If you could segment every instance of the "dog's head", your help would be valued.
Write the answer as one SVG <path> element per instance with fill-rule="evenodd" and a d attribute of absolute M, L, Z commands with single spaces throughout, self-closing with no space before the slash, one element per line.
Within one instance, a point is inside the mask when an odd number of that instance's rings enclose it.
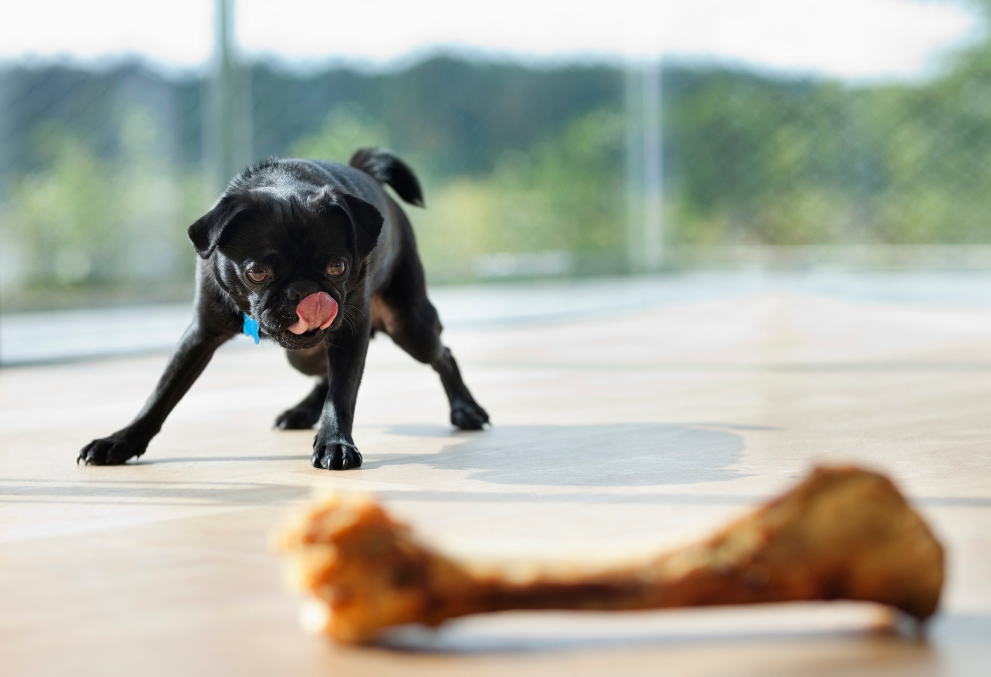
<path fill-rule="evenodd" d="M 261 332 L 288 349 L 312 348 L 341 326 L 349 309 L 349 296 L 364 278 L 368 258 L 377 241 L 384 219 L 374 205 L 330 187 L 304 181 L 275 167 L 234 181 L 214 207 L 187 230 L 199 256 L 210 261 L 217 282 L 241 308 L 259 321 Z"/>

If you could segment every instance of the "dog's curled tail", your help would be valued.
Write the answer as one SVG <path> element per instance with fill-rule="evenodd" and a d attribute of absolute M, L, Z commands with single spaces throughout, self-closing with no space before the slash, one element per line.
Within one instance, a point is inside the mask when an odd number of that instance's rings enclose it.
<path fill-rule="evenodd" d="M 413 205 L 423 207 L 425 206 L 419 182 L 411 168 L 396 156 L 385 150 L 377 148 L 364 148 L 356 151 L 350 159 L 350 165 L 367 173 L 380 182 L 391 186 L 404 201 Z"/>

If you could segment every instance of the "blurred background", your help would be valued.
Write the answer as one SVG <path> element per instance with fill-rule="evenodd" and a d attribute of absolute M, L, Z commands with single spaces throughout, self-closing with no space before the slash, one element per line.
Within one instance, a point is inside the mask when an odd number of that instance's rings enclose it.
<path fill-rule="evenodd" d="M 409 208 L 431 285 L 652 274 L 701 269 L 809 269 L 987 270 L 991 263 L 991 49 L 988 0 L 751 0 L 588 1 L 508 0 L 492 6 L 450 0 L 334 2 L 306 0 L 174 0 L 169 3 L 39 0 L 4 3 L 0 11 L 0 329 L 0 360 L 7 364 L 30 361 L 43 311 L 56 328 L 71 312 L 189 302 L 195 258 L 184 232 L 241 166 L 272 155 L 347 160 L 354 149 L 368 145 L 389 146 L 414 168 L 424 185 L 427 210 Z"/>

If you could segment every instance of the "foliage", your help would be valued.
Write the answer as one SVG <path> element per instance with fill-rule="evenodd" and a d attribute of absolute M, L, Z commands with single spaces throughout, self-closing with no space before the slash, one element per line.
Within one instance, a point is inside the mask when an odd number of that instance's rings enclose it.
<path fill-rule="evenodd" d="M 128 280 L 171 283 L 177 278 L 188 282 L 194 263 L 181 225 L 191 223 L 209 203 L 207 183 L 201 173 L 168 171 L 154 151 L 157 131 L 148 112 L 136 108 L 123 112 L 119 121 L 119 150 L 114 158 L 102 158 L 93 150 L 93 144 L 52 124 L 39 128 L 34 139 L 36 153 L 48 159 L 45 169 L 22 175 L 10 184 L 0 217 L 0 234 L 4 248 L 19 251 L 25 272 L 18 286 L 40 289 L 102 288 Z"/>
<path fill-rule="evenodd" d="M 784 79 L 727 70 L 674 67 L 664 69 L 664 159 L 668 244 L 990 243 L 987 215 L 991 212 L 991 45 L 990 41 L 959 54 L 943 76 L 927 83 L 853 87 L 830 81 Z M 252 72 L 255 156 L 290 155 L 346 161 L 357 146 L 390 145 L 420 175 L 429 209 L 409 209 L 429 272 L 485 254 L 559 251 L 602 264 L 595 270 L 618 270 L 624 252 L 626 194 L 622 73 L 609 67 L 576 67 L 542 70 L 437 58 L 394 73 L 364 74 L 338 68 L 302 77 L 256 65 Z M 68 289 L 191 280 L 193 261 L 184 228 L 206 209 L 214 196 L 203 171 L 202 109 L 198 82 L 169 82 L 135 67 L 90 74 L 54 67 L 43 72 L 12 68 L 0 73 L 0 123 L 0 272 L 5 298 L 34 289 L 57 295 Z M 452 277 L 472 275 L 464 264 Z"/>
<path fill-rule="evenodd" d="M 359 148 L 372 146 L 383 147 L 388 146 L 388 135 L 386 129 L 376 121 L 372 120 L 356 105 L 339 105 L 328 113 L 321 128 L 312 134 L 306 135 L 294 142 L 290 148 L 289 156 L 313 159 L 325 159 L 343 163 L 347 163 L 354 151 Z"/>
<path fill-rule="evenodd" d="M 434 197 L 428 196 L 428 212 L 416 217 L 421 252 L 426 260 L 441 265 L 445 259 L 462 259 L 485 253 L 555 250 L 578 252 L 614 251 L 622 248 L 622 229 L 615 226 L 623 221 L 623 163 L 622 156 L 623 120 L 620 114 L 607 111 L 595 111 L 570 123 L 558 137 L 540 143 L 529 153 L 512 152 L 503 155 L 490 175 L 479 177 L 459 177 L 443 183 Z"/>
<path fill-rule="evenodd" d="M 986 189 L 991 170 L 986 160 L 991 149 L 991 119 L 975 111 L 974 103 L 991 104 L 991 89 L 975 91 L 985 77 L 973 72 L 962 78 L 972 54 L 951 75 L 926 86 L 888 86 L 866 89 L 847 89 L 831 83 L 810 83 L 792 92 L 777 91 L 761 81 L 736 80 L 719 83 L 688 96 L 672 111 L 667 129 L 675 144 L 672 193 L 678 213 L 673 237 L 680 241 L 706 243 L 737 242 L 775 244 L 896 243 L 966 243 L 991 241 L 983 216 L 991 205 Z"/>

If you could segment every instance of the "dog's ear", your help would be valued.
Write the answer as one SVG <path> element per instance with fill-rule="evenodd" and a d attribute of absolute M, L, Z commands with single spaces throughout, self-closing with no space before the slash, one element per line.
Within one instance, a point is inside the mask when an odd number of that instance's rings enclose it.
<path fill-rule="evenodd" d="M 310 208 L 318 212 L 325 211 L 336 211 L 345 215 L 352 225 L 352 239 L 358 260 L 364 260 L 376 245 L 384 222 L 383 215 L 375 206 L 355 196 L 342 193 L 329 186 L 324 186 L 319 192 L 309 198 Z"/>
<path fill-rule="evenodd" d="M 225 237 L 229 235 L 233 222 L 247 210 L 248 206 L 244 200 L 229 195 L 221 198 L 211 210 L 188 228 L 187 233 L 199 256 L 204 259 L 209 258 L 221 243 Z"/>
<path fill-rule="evenodd" d="M 343 195 L 344 199 L 350 211 L 355 232 L 355 245 L 359 260 L 365 259 L 376 245 L 384 223 L 383 215 L 375 206 L 361 199 L 351 195 Z"/>

